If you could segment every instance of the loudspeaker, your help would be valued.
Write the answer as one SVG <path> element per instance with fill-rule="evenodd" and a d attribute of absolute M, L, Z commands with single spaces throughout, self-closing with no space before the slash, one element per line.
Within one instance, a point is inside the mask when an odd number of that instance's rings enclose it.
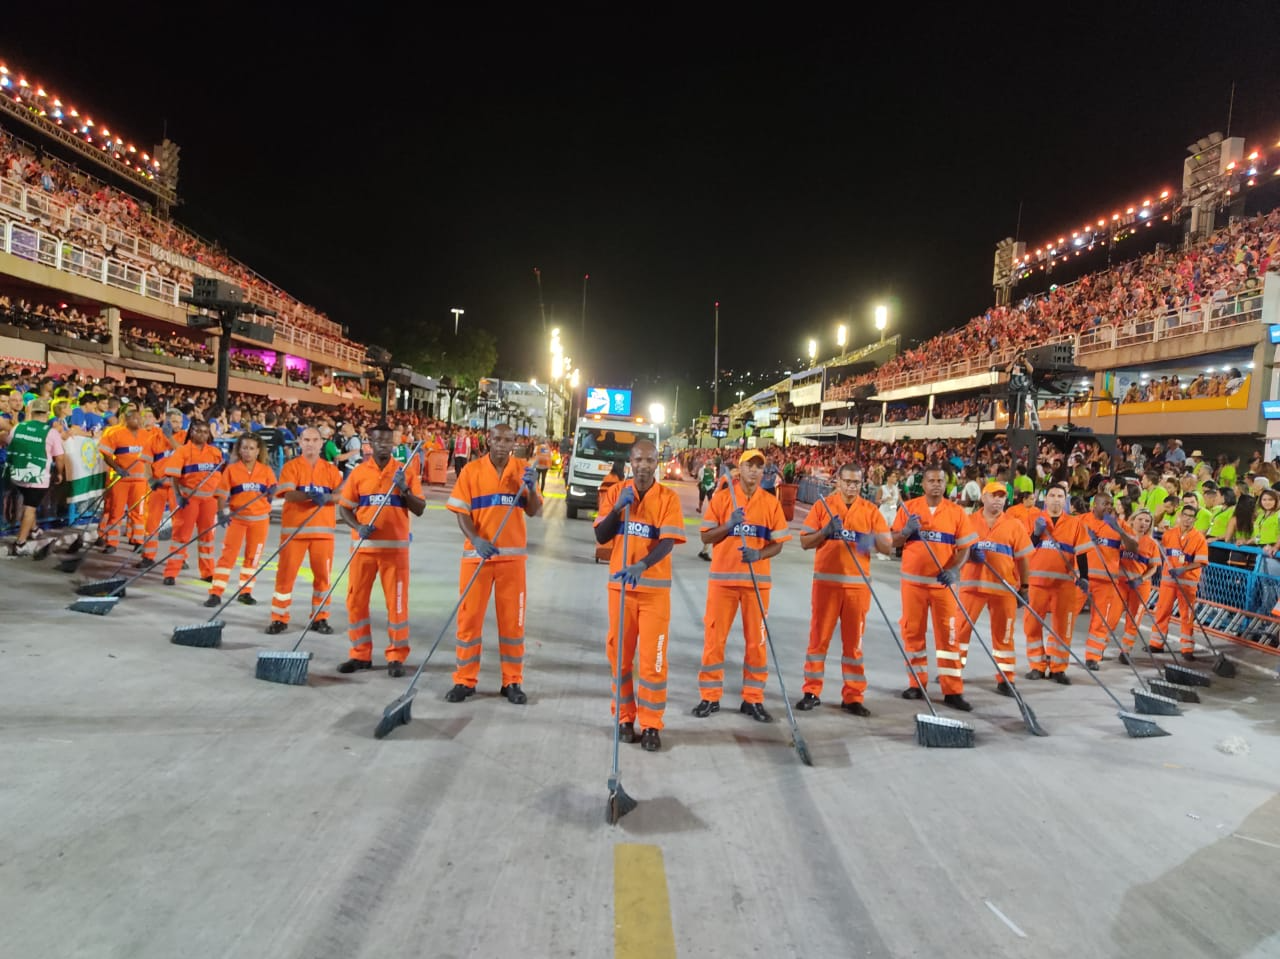
<path fill-rule="evenodd" d="M 192 286 L 192 299 L 198 301 L 215 301 L 229 303 L 243 303 L 243 289 L 227 281 L 215 278 L 200 276 L 194 276 Z"/>
<path fill-rule="evenodd" d="M 1026 350 L 1025 355 L 1037 372 L 1074 367 L 1074 343 L 1068 342 L 1050 344 Z"/>

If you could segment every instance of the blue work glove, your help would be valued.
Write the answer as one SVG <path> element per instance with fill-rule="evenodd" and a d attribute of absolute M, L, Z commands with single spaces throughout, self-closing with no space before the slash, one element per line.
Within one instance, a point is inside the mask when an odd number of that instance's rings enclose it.
<path fill-rule="evenodd" d="M 949 569 L 942 569 L 936 577 L 937 582 L 944 586 L 953 586 L 957 580 L 956 573 Z"/>
<path fill-rule="evenodd" d="M 614 581 L 621 581 L 624 587 L 629 586 L 633 588 L 637 586 L 647 568 L 643 562 L 638 561 L 625 567 L 621 570 L 610 577 Z"/>
<path fill-rule="evenodd" d="M 909 539 L 917 535 L 921 527 L 919 516 L 910 513 L 908 518 L 901 531 L 905 538 Z"/>
<path fill-rule="evenodd" d="M 1086 579 L 1077 577 L 1074 581 L 1074 583 L 1084 596 L 1088 597 L 1090 592 L 1088 583 Z"/>
<path fill-rule="evenodd" d="M 536 491 L 538 475 L 535 467 L 533 465 L 526 467 L 522 476 L 522 483 L 532 491 Z"/>
<path fill-rule="evenodd" d="M 1027 584 L 1023 584 L 1019 586 L 1017 591 L 1019 600 L 1022 604 L 1027 604 L 1029 601 L 1029 588 Z"/>
<path fill-rule="evenodd" d="M 1127 583 L 1130 588 L 1136 590 L 1140 588 L 1143 583 L 1142 577 L 1132 577 L 1127 580 Z"/>
<path fill-rule="evenodd" d="M 276 485 L 269 485 L 263 491 L 263 495 L 269 499 L 275 496 L 276 490 Z"/>
<path fill-rule="evenodd" d="M 405 473 L 405 470 L 402 468 L 397 470 L 393 477 L 393 488 L 398 491 L 403 492 L 408 492 L 409 486 Z"/>
<path fill-rule="evenodd" d="M 976 547 L 970 548 L 969 559 L 971 561 L 981 563 L 985 562 L 985 550 Z"/>
<path fill-rule="evenodd" d="M 634 504 L 635 500 L 634 488 L 630 486 L 626 486 L 621 492 L 615 501 L 614 507 L 614 511 L 619 513 L 627 507 Z"/>
<path fill-rule="evenodd" d="M 876 548 L 876 534 L 869 532 L 857 532 L 855 535 L 855 548 L 857 552 L 865 556 L 869 556 Z"/>
<path fill-rule="evenodd" d="M 316 507 L 322 507 L 328 504 L 330 494 L 321 490 L 315 490 L 310 493 L 311 500 Z"/>
<path fill-rule="evenodd" d="M 498 554 L 499 550 L 491 541 L 477 536 L 472 538 L 473 547 L 475 551 L 482 559 L 486 560 Z"/>
<path fill-rule="evenodd" d="M 377 528 L 371 523 L 366 523 L 359 526 L 356 531 L 362 540 L 370 538 Z"/>
<path fill-rule="evenodd" d="M 154 490 L 160 488 L 165 484 L 165 480 L 162 478 L 152 478 L 149 482 L 149 489 Z"/>
<path fill-rule="evenodd" d="M 220 514 L 217 522 L 217 526 L 222 527 L 227 527 L 231 519 L 231 515 L 230 511 L 225 511 Z"/>
<path fill-rule="evenodd" d="M 1119 534 L 1121 529 L 1115 513 L 1110 513 L 1105 516 L 1104 523 Z"/>
<path fill-rule="evenodd" d="M 740 507 L 734 509 L 728 521 L 731 528 L 739 526 L 745 522 L 745 511 Z"/>
<path fill-rule="evenodd" d="M 753 547 L 744 546 L 739 548 L 743 561 L 750 564 L 760 561 L 761 557 L 761 551 Z"/>
<path fill-rule="evenodd" d="M 186 508 L 189 498 L 175 493 L 176 510 L 182 510 Z"/>
<path fill-rule="evenodd" d="M 832 514 L 824 530 L 826 537 L 835 539 L 841 538 L 843 527 L 842 520 L 837 516 Z"/>
<path fill-rule="evenodd" d="M 1033 534 L 1037 537 L 1043 537 L 1047 530 L 1047 519 L 1043 516 L 1039 516 L 1035 521 L 1033 528 Z"/>

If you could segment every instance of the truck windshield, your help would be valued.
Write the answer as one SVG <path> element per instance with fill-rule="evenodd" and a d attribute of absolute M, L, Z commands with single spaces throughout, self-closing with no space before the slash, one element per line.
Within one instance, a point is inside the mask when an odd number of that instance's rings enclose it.
<path fill-rule="evenodd" d="M 637 436 L 635 433 L 610 429 L 581 428 L 578 433 L 577 442 L 577 451 L 580 456 L 611 462 L 628 459 L 632 445 L 640 438 L 651 438 Z"/>

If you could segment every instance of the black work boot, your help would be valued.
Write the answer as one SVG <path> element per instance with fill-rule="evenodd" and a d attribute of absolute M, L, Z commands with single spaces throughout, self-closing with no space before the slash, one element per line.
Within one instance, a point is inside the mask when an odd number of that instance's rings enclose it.
<path fill-rule="evenodd" d="M 353 659 L 349 659 L 338 667 L 339 673 L 349 674 L 358 671 L 371 669 L 372 665 L 371 661 Z"/>
<path fill-rule="evenodd" d="M 743 701 L 740 705 L 740 712 L 759 722 L 765 723 L 769 723 L 773 722 L 773 718 L 767 711 L 762 703 L 754 703 Z"/>
<path fill-rule="evenodd" d="M 446 702 L 457 703 L 463 701 L 475 693 L 475 687 L 468 686 L 461 684 L 455 684 L 446 694 L 444 698 Z"/>
<path fill-rule="evenodd" d="M 901 698 L 908 700 L 919 700 L 923 699 L 923 693 L 920 687 L 916 686 L 911 686 L 902 692 Z"/>
<path fill-rule="evenodd" d="M 705 718 L 720 711 L 720 703 L 717 701 L 710 701 L 705 699 L 700 701 L 698 705 L 693 708 L 692 713 L 695 717 Z"/>
<path fill-rule="evenodd" d="M 527 703 L 527 697 L 519 683 L 513 683 L 500 688 L 500 694 L 508 699 L 512 704 L 523 705 Z"/>
<path fill-rule="evenodd" d="M 958 710 L 965 712 L 972 711 L 972 705 L 960 694 L 948 694 L 943 697 L 944 704 Z"/>
<path fill-rule="evenodd" d="M 619 735 L 619 740 L 624 743 L 633 743 L 636 739 L 634 726 L 633 722 L 618 723 Z"/>
<path fill-rule="evenodd" d="M 640 744 L 643 750 L 651 752 L 658 751 L 661 747 L 661 742 L 658 730 L 653 728 L 647 728 L 642 730 L 640 740 Z"/>
<path fill-rule="evenodd" d="M 1008 681 L 1000 681 L 994 690 L 1000 695 L 1012 698 L 1014 694 L 1012 686 Z"/>
<path fill-rule="evenodd" d="M 841 709 L 846 712 L 859 717 L 868 717 L 872 714 L 861 701 L 855 701 L 842 704 Z"/>
<path fill-rule="evenodd" d="M 405 671 L 404 662 L 394 661 L 388 663 L 387 674 L 389 678 L 399 678 L 403 677 Z"/>
<path fill-rule="evenodd" d="M 265 633 L 269 635 L 277 635 L 286 631 L 288 627 L 285 622 L 278 620 L 274 620 L 265 628 Z"/>
<path fill-rule="evenodd" d="M 805 693 L 802 698 L 795 705 L 795 709 L 803 711 L 809 711 L 821 705 L 820 699 L 816 696 L 810 693 Z"/>

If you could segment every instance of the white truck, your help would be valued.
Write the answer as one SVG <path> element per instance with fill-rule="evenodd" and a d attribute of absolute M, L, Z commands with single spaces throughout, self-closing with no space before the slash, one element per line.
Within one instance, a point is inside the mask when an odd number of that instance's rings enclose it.
<path fill-rule="evenodd" d="M 616 462 L 628 463 L 631 447 L 639 440 L 648 440 L 658 445 L 659 439 L 658 427 L 639 418 L 608 417 L 598 413 L 578 419 L 568 468 L 566 488 L 566 512 L 569 519 L 576 519 L 579 510 L 596 510 L 599 487 Z"/>

